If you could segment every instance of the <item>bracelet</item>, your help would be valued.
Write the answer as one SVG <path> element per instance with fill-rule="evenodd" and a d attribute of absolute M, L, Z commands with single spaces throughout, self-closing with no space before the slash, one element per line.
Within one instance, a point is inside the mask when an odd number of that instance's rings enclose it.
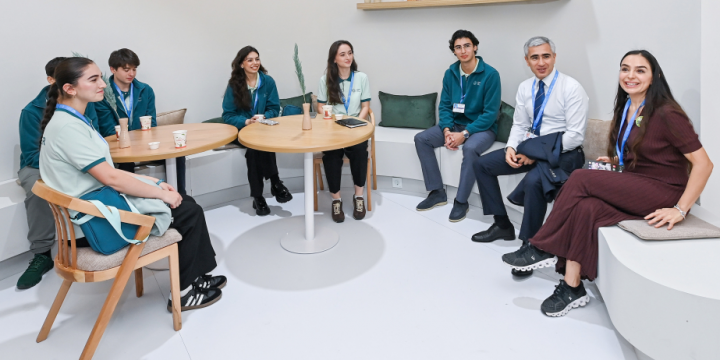
<path fill-rule="evenodd" d="M 156 186 L 157 184 L 158 186 L 162 183 L 166 181 L 164 179 L 160 179 L 156 182 Z"/>
<path fill-rule="evenodd" d="M 684 220 L 686 217 L 687 213 L 680 208 L 677 204 L 673 207 L 678 210 L 683 218 Z"/>

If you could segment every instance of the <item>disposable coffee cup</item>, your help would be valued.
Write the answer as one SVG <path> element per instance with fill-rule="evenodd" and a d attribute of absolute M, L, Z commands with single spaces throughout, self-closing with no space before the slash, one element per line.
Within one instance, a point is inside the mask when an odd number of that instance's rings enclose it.
<path fill-rule="evenodd" d="M 141 126 L 141 130 L 143 131 L 150 130 L 151 128 L 152 120 L 152 116 L 143 116 L 141 117 L 140 118 Z"/>
<path fill-rule="evenodd" d="M 121 126 L 120 125 L 116 125 L 118 126 L 115 126 L 116 136 L 117 140 L 119 140 L 121 130 Z"/>
<path fill-rule="evenodd" d="M 323 107 L 322 105 L 323 115 L 324 119 L 332 119 L 332 112 L 333 106 L 329 105 L 324 105 Z"/>
<path fill-rule="evenodd" d="M 150 149 L 153 150 L 158 149 L 159 147 L 160 142 L 151 142 L 148 144 Z"/>
<path fill-rule="evenodd" d="M 344 116 L 343 114 L 335 114 L 336 121 L 337 120 L 342 120 Z"/>
<path fill-rule="evenodd" d="M 258 121 L 263 120 L 265 119 L 264 115 L 260 114 L 256 115 L 257 117 L 257 119 Z"/>
<path fill-rule="evenodd" d="M 187 130 L 176 130 L 178 131 L 173 131 L 173 135 L 175 144 L 175 148 L 177 149 L 186 147 L 187 139 Z"/>

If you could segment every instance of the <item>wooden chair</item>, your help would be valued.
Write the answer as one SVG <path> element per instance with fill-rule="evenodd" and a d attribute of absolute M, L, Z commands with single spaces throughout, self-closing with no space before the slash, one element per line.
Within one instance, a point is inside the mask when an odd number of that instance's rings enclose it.
<path fill-rule="evenodd" d="M 367 210 L 372 212 L 371 187 L 373 191 L 377 189 L 376 163 L 375 158 L 375 143 L 374 132 L 370 139 L 370 143 L 368 147 L 368 165 L 366 186 L 367 190 Z M 319 184 L 320 190 L 324 190 L 324 184 L 322 178 L 322 171 L 321 167 L 322 163 L 322 153 L 320 152 L 314 154 L 313 166 L 314 166 L 313 182 L 314 190 L 314 210 L 318 212 L 318 180 Z M 368 117 L 371 123 L 375 126 L 375 119 L 373 111 L 369 109 Z M 349 159 L 344 156 L 343 161 L 345 163 L 349 163 Z"/>
<path fill-rule="evenodd" d="M 131 245 L 114 254 L 107 256 L 98 253 L 87 247 L 76 248 L 74 228 L 70 220 L 69 209 L 98 217 L 104 217 L 94 205 L 86 201 L 63 194 L 47 186 L 42 180 L 38 180 L 31 191 L 48 202 L 54 215 L 58 239 L 58 254 L 55 260 L 55 269 L 58 275 L 63 278 L 63 282 L 37 338 L 37 342 L 45 341 L 63 302 L 73 282 L 89 283 L 115 279 L 83 351 L 80 360 L 91 359 L 107 326 L 124 289 L 134 270 L 137 298 L 143 295 L 143 282 L 142 267 L 165 257 L 169 258 L 172 301 L 172 311 L 174 330 L 179 331 L 181 327 L 178 251 L 177 242 L 182 238 L 175 229 L 170 229 L 161 237 L 152 236 L 144 243 L 137 245 Z M 134 238 L 142 239 L 148 236 L 155 221 L 153 217 L 130 212 L 120 211 L 121 222 L 140 226 Z"/>

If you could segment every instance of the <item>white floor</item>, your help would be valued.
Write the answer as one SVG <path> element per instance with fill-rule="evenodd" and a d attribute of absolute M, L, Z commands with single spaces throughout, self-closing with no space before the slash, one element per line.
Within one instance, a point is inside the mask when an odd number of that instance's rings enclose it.
<path fill-rule="evenodd" d="M 539 312 L 540 303 L 551 294 L 560 276 L 548 269 L 523 280 L 514 280 L 499 256 L 519 247 L 519 240 L 482 244 L 470 242 L 471 234 L 488 228 L 493 218 L 482 216 L 482 210 L 472 207 L 467 219 L 457 224 L 447 220 L 451 205 L 424 212 L 414 211 L 420 196 L 378 191 L 373 193 L 374 209 L 363 221 L 353 221 L 349 195 L 345 200 L 346 221 L 340 225 L 330 222 L 328 193 L 323 191 L 315 226 L 330 226 L 340 233 L 340 244 L 323 254 L 295 255 L 281 249 L 278 238 L 288 229 L 303 226 L 303 194 L 296 194 L 293 201 L 280 205 L 268 198 L 272 216 L 256 217 L 249 198 L 205 212 L 219 265 L 215 273 L 228 275 L 229 281 L 220 302 L 208 308 L 183 313 L 183 330 L 174 333 L 170 314 L 165 310 L 169 288 L 167 272 L 145 271 L 145 296 L 136 299 L 131 280 L 96 353 L 95 359 L 504 359 L 637 359 L 632 347 L 614 329 L 595 286 L 585 284 L 592 297 L 590 304 L 562 318 L 547 318 Z M 34 341 L 61 282 L 51 271 L 36 288 L 20 292 L 14 288 L 20 273 L 0 282 L 0 359 L 78 359 L 111 283 L 73 285 L 47 341 L 39 344 Z"/>

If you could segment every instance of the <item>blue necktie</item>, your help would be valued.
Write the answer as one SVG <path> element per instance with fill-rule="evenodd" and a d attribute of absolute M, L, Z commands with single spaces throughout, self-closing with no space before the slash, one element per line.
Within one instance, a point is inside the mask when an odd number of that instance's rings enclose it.
<path fill-rule="evenodd" d="M 539 81 L 538 91 L 535 98 L 535 104 L 533 121 L 538 118 L 538 114 L 543 103 L 545 98 L 545 94 L 544 83 L 543 81 Z M 541 120 L 538 126 L 536 130 L 535 128 L 535 134 L 538 135 L 540 134 L 540 128 L 542 124 Z"/>

